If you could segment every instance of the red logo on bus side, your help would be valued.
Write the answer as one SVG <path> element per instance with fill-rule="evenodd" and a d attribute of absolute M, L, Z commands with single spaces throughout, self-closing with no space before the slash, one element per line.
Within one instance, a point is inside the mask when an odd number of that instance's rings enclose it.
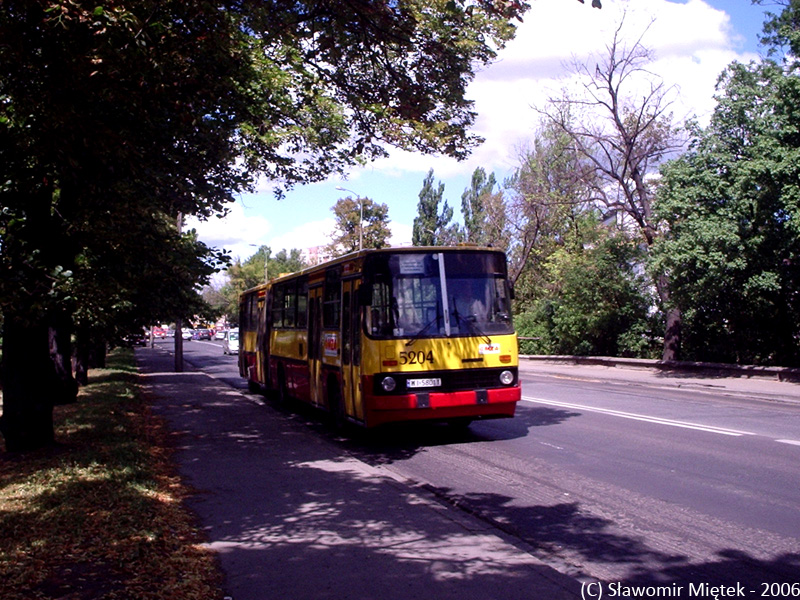
<path fill-rule="evenodd" d="M 326 333 L 324 337 L 324 354 L 327 356 L 334 356 L 338 355 L 338 333 Z"/>

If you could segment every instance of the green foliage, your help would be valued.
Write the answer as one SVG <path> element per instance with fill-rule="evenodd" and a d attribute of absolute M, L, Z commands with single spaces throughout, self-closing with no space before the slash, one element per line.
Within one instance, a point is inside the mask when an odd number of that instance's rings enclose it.
<path fill-rule="evenodd" d="M 378 204 L 369 198 L 359 198 L 355 199 L 349 197 L 338 200 L 332 209 L 335 215 L 336 225 L 328 250 L 332 256 L 340 256 L 364 248 L 380 248 L 386 246 L 391 233 L 389 228 L 388 205 L 384 204 Z"/>
<path fill-rule="evenodd" d="M 536 299 L 526 313 L 514 319 L 520 335 L 539 338 L 528 342 L 520 348 L 546 354 L 624 356 L 651 357 L 654 337 L 648 311 L 653 301 L 644 278 L 635 273 L 635 265 L 641 262 L 640 250 L 623 235 L 604 236 L 594 245 L 573 252 L 561 247 L 547 259 L 545 266 L 547 290 Z"/>
<path fill-rule="evenodd" d="M 529 310 L 514 315 L 514 325 L 519 337 L 519 349 L 521 354 L 532 355 L 552 355 L 556 353 L 551 333 L 553 327 L 552 320 L 552 303 L 548 300 L 537 301 Z"/>
<path fill-rule="evenodd" d="M 439 181 L 438 186 L 434 186 L 434 180 L 433 169 L 431 169 L 423 182 L 423 186 L 419 194 L 418 213 L 413 222 L 412 245 L 417 246 L 432 246 L 451 245 L 458 241 L 458 229 L 457 225 L 452 224 L 453 210 L 443 198 L 445 185 Z"/>
<path fill-rule="evenodd" d="M 269 259 L 267 271 L 270 278 L 276 277 L 282 274 L 297 272 L 309 266 L 302 256 L 302 250 L 295 248 L 289 251 L 282 249 Z"/>
<path fill-rule="evenodd" d="M 763 34 L 760 38 L 761 43 L 768 48 L 769 56 L 782 55 L 785 61 L 795 61 L 800 54 L 800 4 L 795 0 L 791 0 L 782 4 L 784 8 L 780 14 L 768 13 L 763 29 Z M 764 4 L 764 0 L 752 0 L 758 4 Z"/>
<path fill-rule="evenodd" d="M 569 137 L 552 123 L 544 122 L 529 147 L 520 154 L 519 165 L 512 176 L 505 182 L 508 229 L 514 234 L 509 236 L 509 253 L 511 272 L 523 299 L 535 297 L 544 261 L 557 248 L 566 245 L 582 245 L 582 218 L 592 193 L 593 182 L 582 175 L 581 159 Z M 597 219 L 586 222 L 591 229 Z"/>
<path fill-rule="evenodd" d="M 497 185 L 494 173 L 487 175 L 483 167 L 477 167 L 473 173 L 470 185 L 462 194 L 461 211 L 464 223 L 463 229 L 458 237 L 463 241 L 480 245 L 500 248 L 507 252 L 511 245 L 512 233 L 506 207 L 505 199 L 502 189 L 496 189 Z"/>
<path fill-rule="evenodd" d="M 523 2 L 497 9 L 493 5 L 458 1 L 409 2 L 357 7 L 332 5 L 327 19 L 315 18 L 316 6 L 299 3 L 279 7 L 263 3 L 211 5 L 201 0 L 174 3 L 122 3 L 101 6 L 62 1 L 41 4 L 8 0 L 0 16 L 0 162 L 0 230 L 4 276 L 0 285 L 0 307 L 27 306 L 32 320 L 54 303 L 75 303 L 68 287 L 90 289 L 95 298 L 118 294 L 124 288 L 107 275 L 112 259 L 126 265 L 153 257 L 149 271 L 193 273 L 172 281 L 180 302 L 208 276 L 207 267 L 219 268 L 222 257 L 197 243 L 195 264 L 163 265 L 163 258 L 173 255 L 153 240 L 130 253 L 136 239 L 149 242 L 152 220 L 173 219 L 180 213 L 207 216 L 221 211 L 236 190 L 244 189 L 258 172 L 283 185 L 315 180 L 384 152 L 385 142 L 414 150 L 464 156 L 478 140 L 466 132 L 475 117 L 464 93 L 477 65 L 490 61 L 515 31 L 511 23 L 529 7 Z M 100 276 L 86 283 L 74 282 L 94 269 Z M 153 288 L 151 275 L 136 287 Z M 158 319 L 164 311 L 154 309 L 151 319 Z"/>
<path fill-rule="evenodd" d="M 319 3 L 209 2 L 205 0 L 118 2 L 104 5 L 70 0 L 38 2 L 4 0 L 0 20 L 0 310 L 18 329 L 43 322 L 49 313 L 77 316 L 84 328 L 104 329 L 117 320 L 157 319 L 196 311 L 199 289 L 225 257 L 166 225 L 184 214 L 204 218 L 224 211 L 225 204 L 262 174 L 282 188 L 318 179 L 386 153 L 385 145 L 462 157 L 480 140 L 467 132 L 476 117 L 464 93 L 478 66 L 488 63 L 514 32 L 512 22 L 529 7 L 520 1 L 502 6 L 465 0 L 409 0 L 387 3 L 325 3 L 323 19 Z M 22 383 L 5 400 L 20 406 L 36 401 L 35 382 Z M 45 362 L 30 367 L 43 373 L 49 369 Z M 4 356 L 13 353 L 6 336 Z"/>
<path fill-rule="evenodd" d="M 664 169 L 663 185 L 657 203 L 658 214 L 669 227 L 669 234 L 658 244 L 654 257 L 654 267 L 671 272 L 674 300 L 683 310 L 687 357 L 697 360 L 800 366 L 800 194 L 800 76 L 768 61 L 756 65 L 733 64 L 720 80 L 718 104 L 707 129 L 695 128 L 693 150 Z"/>

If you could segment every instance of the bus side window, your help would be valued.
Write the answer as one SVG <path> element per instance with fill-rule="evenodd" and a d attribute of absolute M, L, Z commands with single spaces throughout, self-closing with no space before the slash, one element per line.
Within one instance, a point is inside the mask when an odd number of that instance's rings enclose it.
<path fill-rule="evenodd" d="M 285 285 L 284 306 L 284 311 L 283 315 L 284 321 L 283 326 L 291 328 L 295 326 L 297 295 L 296 288 L 293 281 L 292 283 Z"/>
<path fill-rule="evenodd" d="M 351 328 L 350 297 L 350 292 L 345 292 L 343 295 L 342 310 L 342 361 L 345 365 L 350 364 L 351 354 L 351 339 L 352 335 Z"/>
<path fill-rule="evenodd" d="M 369 328 L 369 332 L 374 335 L 382 336 L 391 334 L 392 330 L 392 299 L 389 285 L 382 282 L 376 282 L 371 285 L 372 292 L 369 315 L 370 319 Z"/>
<path fill-rule="evenodd" d="M 373 334 L 380 334 L 382 329 L 381 316 L 381 312 L 376 308 L 371 308 L 369 313 L 370 315 L 369 331 Z"/>
<path fill-rule="evenodd" d="M 337 267 L 326 271 L 324 292 L 323 311 L 323 328 L 338 328 L 340 323 L 341 309 L 341 267 Z"/>
<path fill-rule="evenodd" d="M 285 323 L 283 323 L 285 295 L 285 288 L 281 284 L 274 287 L 273 295 L 272 314 L 272 325 L 279 328 Z"/>
<path fill-rule="evenodd" d="M 308 282 L 307 278 L 303 278 L 298 282 L 297 291 L 297 327 L 303 329 L 307 328 L 308 304 Z"/>

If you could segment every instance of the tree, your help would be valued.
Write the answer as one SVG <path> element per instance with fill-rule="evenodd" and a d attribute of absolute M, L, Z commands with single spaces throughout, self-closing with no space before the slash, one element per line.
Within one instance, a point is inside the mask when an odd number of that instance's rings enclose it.
<path fill-rule="evenodd" d="M 668 227 L 666 236 L 655 246 L 654 263 L 659 270 L 669 273 L 675 303 L 686 314 L 686 343 L 688 356 L 696 360 L 792 366 L 800 366 L 800 154 L 800 75 L 794 63 L 783 67 L 771 61 L 748 65 L 732 64 L 719 80 L 718 104 L 706 129 L 695 126 L 693 144 L 689 153 L 666 166 L 656 209 Z"/>
<path fill-rule="evenodd" d="M 355 199 L 348 197 L 338 200 L 332 209 L 335 215 L 336 224 L 328 250 L 332 256 L 339 256 L 365 248 L 378 248 L 385 247 L 391 234 L 388 215 L 388 204 L 378 204 L 369 198 L 360 198 Z"/>
<path fill-rule="evenodd" d="M 568 246 L 570 250 L 581 248 L 585 239 L 582 216 L 591 206 L 593 184 L 588 180 L 582 158 L 567 134 L 551 123 L 543 121 L 529 147 L 520 151 L 519 166 L 505 183 L 507 219 L 512 241 L 509 247 L 510 274 L 516 290 L 518 306 L 524 308 L 538 297 L 543 289 L 544 265 L 550 255 L 560 247 Z"/>
<path fill-rule="evenodd" d="M 610 210 L 624 214 L 639 231 L 646 246 L 651 248 L 660 234 L 653 212 L 653 187 L 648 178 L 656 173 L 657 166 L 685 145 L 670 111 L 672 90 L 645 68 L 652 58 L 652 52 L 642 44 L 642 36 L 629 46 L 623 40 L 623 18 L 605 52 L 595 64 L 576 64 L 574 70 L 582 79 L 582 93 L 551 99 L 542 114 L 570 138 L 577 151 L 588 160 L 584 173 L 592 186 L 597 200 Z M 680 312 L 670 300 L 668 279 L 665 273 L 653 273 L 654 283 L 666 321 L 663 360 L 673 360 L 678 357 L 680 344 Z"/>
<path fill-rule="evenodd" d="M 311 1 L 284 4 L 225 2 L 120 2 L 104 6 L 81 1 L 54 0 L 48 3 L 7 0 L 0 12 L 0 102 L 0 299 L 4 320 L 3 358 L 4 410 L 2 427 L 7 449 L 29 449 L 52 443 L 52 405 L 67 395 L 60 370 L 64 351 L 51 352 L 52 340 L 64 340 L 77 306 L 70 288 L 92 288 L 76 278 L 90 277 L 88 265 L 106 265 L 113 255 L 124 263 L 160 264 L 170 272 L 186 265 L 155 244 L 123 256 L 109 249 L 135 247 L 131 219 L 151 216 L 164 223 L 174 223 L 179 214 L 206 217 L 218 212 L 261 173 L 283 187 L 319 179 L 361 161 L 386 154 L 386 145 L 464 157 L 479 139 L 467 131 L 476 117 L 464 92 L 478 65 L 487 63 L 514 32 L 513 22 L 528 8 L 525 3 L 456 2 L 343 3 Z M 215 261 L 209 250 L 196 245 L 191 267 L 169 294 L 172 308 L 204 281 L 206 266 Z M 131 304 L 145 280 L 130 281 L 131 288 L 106 278 L 107 287 L 119 291 L 121 304 Z M 173 237 L 187 240 L 172 226 Z M 97 240 L 109 234 L 109 245 Z"/>
<path fill-rule="evenodd" d="M 795 0 L 770 0 L 769 4 L 785 7 L 779 14 L 767 13 L 767 18 L 764 24 L 760 41 L 767 49 L 770 57 L 778 56 L 786 63 L 792 63 L 796 61 L 800 47 L 800 8 Z M 763 5 L 765 0 L 751 0 L 755 4 Z"/>
<path fill-rule="evenodd" d="M 445 186 L 440 181 L 437 187 L 434 187 L 433 169 L 431 169 L 423 182 L 423 186 L 419 194 L 418 213 L 413 222 L 412 239 L 412 246 L 432 246 L 453 244 L 458 241 L 457 226 L 452 224 L 453 210 L 443 198 Z"/>
<path fill-rule="evenodd" d="M 274 257 L 269 262 L 267 271 L 270 277 L 280 276 L 281 274 L 292 273 L 299 271 L 309 266 L 303 258 L 301 249 L 294 248 L 290 250 L 283 249 L 276 253 Z"/>
<path fill-rule="evenodd" d="M 470 186 L 462 194 L 461 210 L 464 223 L 463 240 L 475 244 L 498 247 L 507 250 L 510 242 L 505 211 L 503 194 L 501 190 L 495 191 L 497 183 L 493 172 L 487 176 L 483 167 L 477 167 L 473 173 Z"/>
<path fill-rule="evenodd" d="M 548 353 L 579 355 L 622 356 L 647 356 L 652 337 L 648 318 L 649 298 L 647 292 L 647 282 L 633 270 L 640 249 L 622 233 L 615 233 L 602 228 L 596 220 L 594 234 L 599 236 L 592 245 L 576 250 L 562 247 L 549 256 L 545 264 L 547 293 L 534 304 L 533 323 L 542 338 L 539 342 Z"/>

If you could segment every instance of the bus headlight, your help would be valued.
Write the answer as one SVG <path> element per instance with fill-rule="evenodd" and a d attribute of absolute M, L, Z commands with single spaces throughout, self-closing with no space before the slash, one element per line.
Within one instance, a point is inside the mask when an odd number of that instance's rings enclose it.
<path fill-rule="evenodd" d="M 389 376 L 383 378 L 381 382 L 381 386 L 384 391 L 388 392 L 392 392 L 396 387 L 396 382 L 394 378 Z"/>
<path fill-rule="evenodd" d="M 505 370 L 500 373 L 499 380 L 504 385 L 511 385 L 514 380 L 514 375 L 510 370 Z"/>

